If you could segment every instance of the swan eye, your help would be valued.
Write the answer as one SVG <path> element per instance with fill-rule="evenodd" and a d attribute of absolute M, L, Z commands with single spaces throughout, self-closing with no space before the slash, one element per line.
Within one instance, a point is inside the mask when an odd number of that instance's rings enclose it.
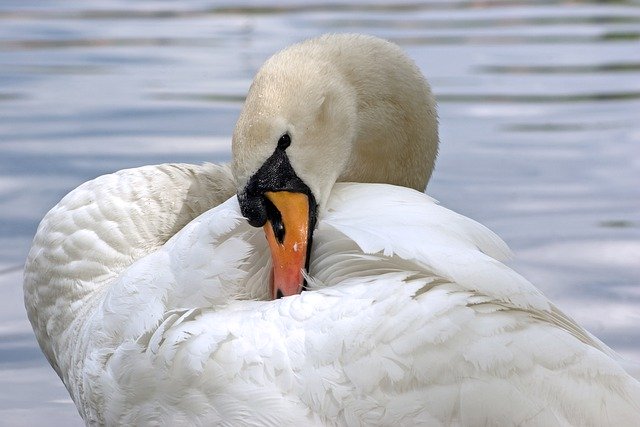
<path fill-rule="evenodd" d="M 278 148 L 282 150 L 284 150 L 291 145 L 291 138 L 289 134 L 285 133 L 279 138 L 278 143 Z"/>

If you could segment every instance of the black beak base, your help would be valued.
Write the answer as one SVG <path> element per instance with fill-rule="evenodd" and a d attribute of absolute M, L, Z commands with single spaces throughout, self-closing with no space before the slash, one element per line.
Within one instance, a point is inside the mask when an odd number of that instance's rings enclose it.
<path fill-rule="evenodd" d="M 246 217 L 250 225 L 257 227 L 263 226 L 267 220 L 278 220 L 279 213 L 265 196 L 266 192 L 288 191 L 306 194 L 309 199 L 310 216 L 309 229 L 314 230 L 317 217 L 317 204 L 310 189 L 296 174 L 288 159 L 284 149 L 278 148 L 275 151 L 249 180 L 243 191 L 238 194 L 238 198 L 242 214 Z"/>
<path fill-rule="evenodd" d="M 243 191 L 238 194 L 238 198 L 242 214 L 246 217 L 250 225 L 262 228 L 268 219 L 273 227 L 277 239 L 282 243 L 286 230 L 280 212 L 265 196 L 266 192 L 286 191 L 306 194 L 309 202 L 309 217 L 307 249 L 305 270 L 308 271 L 313 233 L 317 220 L 317 203 L 309 187 L 296 174 L 283 148 L 278 147 L 275 151 L 249 180 Z M 303 290 L 306 290 L 306 279 L 303 284 Z"/>

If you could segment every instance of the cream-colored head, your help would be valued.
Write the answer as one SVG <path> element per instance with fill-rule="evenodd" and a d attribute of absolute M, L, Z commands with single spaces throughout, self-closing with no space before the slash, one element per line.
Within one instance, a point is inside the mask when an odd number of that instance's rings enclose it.
<path fill-rule="evenodd" d="M 438 145 L 437 117 L 435 103 L 426 81 L 414 63 L 396 45 L 375 37 L 351 34 L 327 35 L 292 46 L 271 57 L 259 71 L 250 89 L 233 136 L 233 167 L 239 194 L 243 192 L 248 182 L 274 152 L 282 135 L 288 133 L 292 139 L 286 154 L 296 174 L 310 188 L 321 208 L 324 204 L 335 181 L 380 182 L 411 187 L 423 192 L 433 169 Z"/>
<path fill-rule="evenodd" d="M 328 35 L 289 47 L 270 58 L 259 71 L 250 89 L 233 136 L 233 166 L 241 211 L 253 226 L 264 226 L 271 249 L 274 271 L 271 291 L 274 298 L 298 293 L 304 286 L 302 270 L 308 262 L 314 226 L 336 181 L 376 182 L 399 185 L 424 190 L 433 168 L 438 146 L 437 118 L 434 101 L 427 83 L 414 63 L 395 45 L 372 36 L 347 35 Z"/>
<path fill-rule="evenodd" d="M 285 151 L 296 173 L 311 189 L 318 201 L 325 199 L 350 156 L 352 142 L 357 131 L 357 107 L 353 90 L 347 82 L 324 63 L 292 54 L 291 50 L 286 50 L 268 60 L 257 75 L 251 87 L 233 136 L 233 164 L 239 192 L 243 189 L 249 179 L 275 151 L 280 137 L 286 133 L 290 136 L 291 144 Z"/>

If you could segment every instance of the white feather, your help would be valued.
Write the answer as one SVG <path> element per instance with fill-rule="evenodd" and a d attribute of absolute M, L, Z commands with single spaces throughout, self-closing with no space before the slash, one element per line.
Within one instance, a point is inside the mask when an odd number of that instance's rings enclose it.
<path fill-rule="evenodd" d="M 62 377 L 87 422 L 103 424 L 187 424 L 324 425 L 511 424 L 632 425 L 640 421 L 640 384 L 623 371 L 606 347 L 556 309 L 531 284 L 489 255 L 503 256 L 506 245 L 485 228 L 434 203 L 432 199 L 407 188 L 368 184 L 339 184 L 335 186 L 316 230 L 309 275 L 312 291 L 274 301 L 236 300 L 235 296 L 266 295 L 268 262 L 266 242 L 242 219 L 235 197 L 192 221 L 156 251 L 142 257 L 101 285 L 85 285 L 81 306 L 60 336 L 49 336 L 50 357 L 63 373 Z M 56 302 L 47 296 L 64 297 L 68 280 L 44 280 L 49 270 L 36 269 L 54 248 L 41 244 L 51 237 L 41 236 L 88 213 L 95 221 L 70 234 L 74 243 L 65 251 L 113 250 L 113 244 L 85 240 L 85 235 L 106 235 L 113 226 L 96 218 L 93 206 L 77 201 L 112 178 L 101 178 L 74 191 L 44 219 L 53 229 L 40 229 L 27 270 L 26 292 L 39 298 L 38 308 L 50 314 L 45 324 L 61 323 L 64 315 L 55 312 Z M 73 259 L 66 267 L 75 271 L 94 265 L 92 260 Z M 144 171 L 132 170 L 116 178 L 130 180 Z M 112 205 L 120 204 L 112 192 Z"/>

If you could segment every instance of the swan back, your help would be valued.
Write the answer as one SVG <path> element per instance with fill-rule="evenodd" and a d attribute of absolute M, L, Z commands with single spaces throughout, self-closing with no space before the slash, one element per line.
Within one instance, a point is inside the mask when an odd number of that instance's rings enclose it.
<path fill-rule="evenodd" d="M 120 274 L 85 321 L 84 332 L 90 331 L 81 379 L 87 384 L 81 400 L 99 408 L 96 419 L 115 424 L 241 422 L 251 419 L 266 423 L 329 424 L 400 424 L 431 423 L 494 424 L 507 419 L 539 425 L 633 420 L 640 400 L 640 387 L 607 354 L 608 350 L 550 304 L 531 284 L 496 260 L 509 252 L 502 241 L 481 225 L 441 207 L 425 195 L 407 188 L 366 184 L 337 184 L 319 221 L 309 274 L 310 292 L 274 301 L 235 301 L 230 297 L 239 290 L 264 289 L 271 265 L 261 231 L 249 226 L 243 219 L 235 197 L 192 221 L 158 250 L 141 259 Z M 366 214 L 375 206 L 380 215 L 376 220 Z M 411 221 L 397 221 L 398 209 Z M 243 297 L 261 298 L 260 291 Z"/>

